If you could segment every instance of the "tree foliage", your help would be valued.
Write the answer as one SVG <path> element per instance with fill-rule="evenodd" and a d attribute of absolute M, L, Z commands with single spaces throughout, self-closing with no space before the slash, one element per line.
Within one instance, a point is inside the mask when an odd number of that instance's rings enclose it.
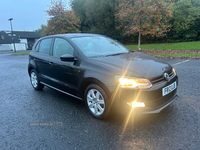
<path fill-rule="evenodd" d="M 117 0 L 119 1 L 119 5 L 118 7 L 119 11 L 117 15 L 120 20 L 126 24 L 125 28 L 127 29 L 127 33 L 130 34 L 135 34 L 139 32 L 139 49 L 140 47 L 140 33 L 143 35 L 147 35 L 159 37 L 160 36 L 164 36 L 164 32 L 165 33 L 170 31 L 168 21 L 169 23 L 169 20 L 172 16 L 172 6 L 171 8 L 172 3 L 167 3 L 163 0 Z"/>
<path fill-rule="evenodd" d="M 37 33 L 41 36 L 44 36 L 45 31 L 47 27 L 47 26 L 43 24 L 40 26 L 41 27 L 36 30 L 33 31 Z"/>
<path fill-rule="evenodd" d="M 57 0 L 59 1 L 51 1 L 51 6 L 50 4 L 49 10 L 46 10 L 47 15 L 50 16 L 54 16 L 52 17 L 58 16 L 64 14 L 66 9 L 65 10 L 66 5 L 64 4 L 62 0 Z"/>
<path fill-rule="evenodd" d="M 173 14 L 172 23 L 174 27 L 174 31 L 178 32 L 183 30 L 187 30 L 193 25 L 194 25 L 195 22 L 194 22 L 197 16 L 197 12 L 198 12 L 197 8 L 193 7 L 191 1 L 192 0 L 180 0 L 180 2 L 179 0 L 175 6 L 174 5 L 174 10 Z"/>
<path fill-rule="evenodd" d="M 76 14 L 81 20 L 81 28 L 80 28 L 82 32 L 93 33 L 103 34 L 111 37 L 116 38 L 117 34 L 118 36 L 120 32 L 117 32 L 116 28 L 117 24 L 117 21 L 115 17 L 116 9 L 115 10 L 116 1 L 114 0 L 73 0 L 71 5 Z"/>
<path fill-rule="evenodd" d="M 60 0 L 58 1 L 52 1 L 50 8 L 46 11 L 48 16 L 50 16 L 50 17 L 47 22 L 47 27 L 44 34 L 47 35 L 58 34 L 69 33 L 73 33 L 80 32 L 79 28 L 78 30 L 80 24 L 80 20 L 75 16 L 75 12 L 73 10 L 69 10 L 65 9 L 65 4 Z"/>
<path fill-rule="evenodd" d="M 167 39 L 168 42 L 174 42 L 187 41 L 198 40 L 199 33 L 199 15 L 200 11 L 198 5 L 199 4 L 198 1 L 192 0 L 180 0 L 176 2 L 173 7 L 174 7 L 173 18 L 171 18 L 170 23 L 172 27 L 172 29 L 170 33 L 168 34 Z"/>
<path fill-rule="evenodd" d="M 138 43 L 138 34 L 140 31 L 141 35 L 142 43 L 151 43 L 172 42 L 191 41 L 200 40 L 200 0 L 71 0 L 71 4 L 72 10 L 67 10 L 65 4 L 62 0 L 52 0 L 51 6 L 49 8 L 46 12 L 49 17 L 46 28 L 43 24 L 36 32 L 43 36 L 45 35 L 76 32 L 90 33 L 94 33 L 106 35 L 118 40 L 124 43 Z"/>

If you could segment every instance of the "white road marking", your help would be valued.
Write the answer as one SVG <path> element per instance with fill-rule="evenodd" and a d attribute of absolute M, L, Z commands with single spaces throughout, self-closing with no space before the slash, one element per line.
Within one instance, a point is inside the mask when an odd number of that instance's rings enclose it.
<path fill-rule="evenodd" d="M 172 66 L 178 65 L 184 63 L 185 63 L 191 60 L 186 60 L 178 63 L 173 64 Z"/>

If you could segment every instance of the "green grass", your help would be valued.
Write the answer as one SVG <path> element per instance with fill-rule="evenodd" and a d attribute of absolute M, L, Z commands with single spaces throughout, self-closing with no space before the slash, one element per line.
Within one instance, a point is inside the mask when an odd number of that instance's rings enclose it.
<path fill-rule="evenodd" d="M 187 42 L 175 43 L 171 43 L 155 44 L 142 44 L 141 47 L 142 51 L 144 49 L 150 49 L 157 50 L 161 49 L 166 50 L 166 49 L 179 50 L 200 50 L 200 41 L 196 41 L 194 42 Z M 138 49 L 138 45 L 125 45 L 131 49 Z"/>
<path fill-rule="evenodd" d="M 160 53 L 156 54 L 149 54 L 147 55 L 158 56 L 172 56 L 177 57 L 175 56 L 182 57 L 200 57 L 200 54 L 195 54 L 191 53 L 183 54 L 182 53 L 178 54 L 169 54 Z"/>
<path fill-rule="evenodd" d="M 23 52 L 21 53 L 13 53 L 10 55 L 27 55 L 31 52 Z"/>

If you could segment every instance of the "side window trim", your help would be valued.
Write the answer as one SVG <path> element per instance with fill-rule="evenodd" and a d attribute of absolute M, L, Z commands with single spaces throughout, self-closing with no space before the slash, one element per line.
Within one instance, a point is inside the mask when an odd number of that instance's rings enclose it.
<path fill-rule="evenodd" d="M 35 48 L 36 50 L 37 53 L 39 50 L 40 45 L 41 41 L 41 39 L 37 44 Z"/>
<path fill-rule="evenodd" d="M 50 51 L 49 55 L 52 56 L 53 56 L 53 50 L 55 41 L 55 37 L 53 37 L 52 40 Z"/>

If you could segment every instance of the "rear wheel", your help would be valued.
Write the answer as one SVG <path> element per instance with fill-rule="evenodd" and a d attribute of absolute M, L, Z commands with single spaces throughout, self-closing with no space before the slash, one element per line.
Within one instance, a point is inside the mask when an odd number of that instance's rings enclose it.
<path fill-rule="evenodd" d="M 44 87 L 44 85 L 43 85 L 39 82 L 37 74 L 35 70 L 33 68 L 30 72 L 30 80 L 32 85 L 35 90 L 42 90 Z"/>
<path fill-rule="evenodd" d="M 84 98 L 86 105 L 87 108 L 94 117 L 100 119 L 106 119 L 108 115 L 109 110 L 107 109 L 109 108 L 108 105 L 109 105 L 108 102 L 108 98 L 106 94 L 103 89 L 99 86 L 95 84 L 93 84 L 89 85 L 86 89 L 84 94 Z"/>

